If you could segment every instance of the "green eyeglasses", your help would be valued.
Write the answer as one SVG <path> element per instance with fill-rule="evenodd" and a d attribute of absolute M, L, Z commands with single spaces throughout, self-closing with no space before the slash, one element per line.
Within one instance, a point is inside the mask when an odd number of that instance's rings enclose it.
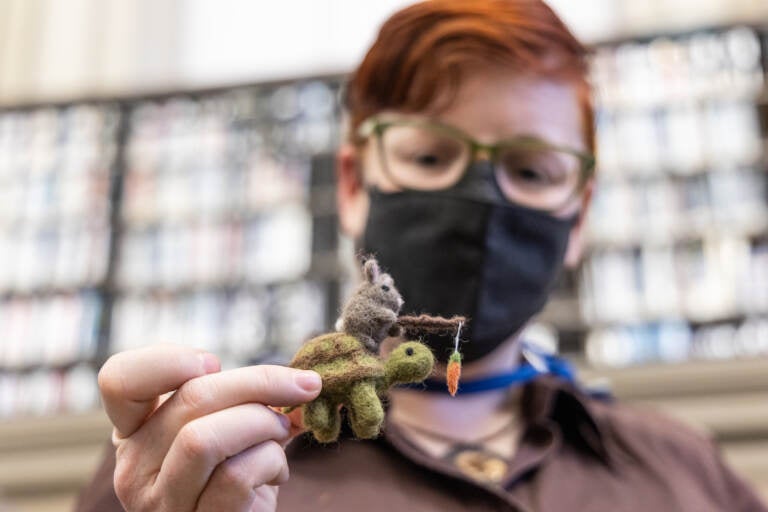
<path fill-rule="evenodd" d="M 442 190 L 456 185 L 478 157 L 488 158 L 493 165 L 495 178 L 506 199 L 512 203 L 549 212 L 557 211 L 566 205 L 580 193 L 594 171 L 595 160 L 592 155 L 575 149 L 549 144 L 537 138 L 525 136 L 501 141 L 494 144 L 484 144 L 474 139 L 458 128 L 432 120 L 413 118 L 390 118 L 374 116 L 360 124 L 357 134 L 362 140 L 376 136 L 383 171 L 392 182 L 400 188 L 414 190 Z"/>

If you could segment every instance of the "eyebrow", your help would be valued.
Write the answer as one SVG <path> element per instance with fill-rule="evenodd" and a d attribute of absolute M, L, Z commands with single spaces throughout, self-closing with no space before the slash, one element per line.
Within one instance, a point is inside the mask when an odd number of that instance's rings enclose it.
<path fill-rule="evenodd" d="M 587 152 L 578 148 L 552 142 L 536 134 L 528 132 L 506 136 L 497 139 L 493 142 L 485 143 L 478 140 L 469 134 L 464 130 L 452 124 L 430 116 L 385 114 L 377 119 L 386 124 L 391 123 L 400 123 L 430 125 L 441 128 L 462 138 L 484 147 L 502 145 L 506 142 L 529 142 L 533 144 L 539 144 L 550 147 L 554 149 L 562 149 L 568 151 L 582 153 L 586 154 Z"/>

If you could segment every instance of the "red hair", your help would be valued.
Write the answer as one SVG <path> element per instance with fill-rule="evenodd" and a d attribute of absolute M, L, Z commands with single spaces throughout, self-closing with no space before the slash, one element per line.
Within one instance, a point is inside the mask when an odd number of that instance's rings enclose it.
<path fill-rule="evenodd" d="M 588 82 L 587 51 L 551 9 L 542 0 L 430 0 L 413 5 L 396 13 L 383 24 L 376 40 L 348 83 L 345 102 L 350 118 L 350 139 L 354 141 L 357 128 L 368 117 L 384 110 L 397 110 L 416 113 L 429 108 L 441 109 L 450 105 L 464 74 L 479 65 L 501 66 L 542 77 L 570 81 L 576 87 L 582 114 L 584 140 L 590 151 L 594 151 L 594 117 Z"/>

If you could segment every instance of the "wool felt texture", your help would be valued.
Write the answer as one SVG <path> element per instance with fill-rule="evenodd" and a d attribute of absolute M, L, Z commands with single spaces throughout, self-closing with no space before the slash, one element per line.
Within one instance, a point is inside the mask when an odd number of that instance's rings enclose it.
<path fill-rule="evenodd" d="M 416 316 L 405 315 L 398 317 L 398 323 L 402 328 L 405 337 L 411 339 L 416 338 L 420 335 L 425 334 L 455 334 L 460 325 L 464 325 L 468 322 L 464 316 L 454 316 L 450 318 L 437 317 L 425 314 Z"/>
<path fill-rule="evenodd" d="M 448 389 L 451 396 L 455 396 L 458 390 L 458 385 L 461 374 L 461 355 L 457 350 L 450 356 L 446 371 L 446 380 Z"/>
<path fill-rule="evenodd" d="M 290 365 L 295 368 L 313 370 L 319 373 L 322 379 L 322 391 L 316 399 L 302 406 L 304 426 L 322 443 L 334 442 L 338 438 L 341 426 L 340 406 L 347 408 L 350 426 L 355 435 L 362 440 L 378 437 L 384 420 L 384 412 L 381 400 L 389 388 L 395 385 L 420 382 L 427 378 L 432 372 L 435 360 L 431 350 L 424 344 L 412 341 L 399 344 L 386 359 L 370 353 L 359 339 L 348 334 L 339 332 L 321 335 L 307 342 L 296 354 Z"/>
<path fill-rule="evenodd" d="M 453 351 L 449 357 L 446 369 L 446 385 L 452 397 L 457 394 L 461 372 L 462 355 L 459 351 L 459 342 L 462 327 L 468 322 L 464 316 L 456 316 L 449 318 L 437 317 L 425 314 L 416 316 L 401 316 L 398 320 L 398 324 L 402 327 L 405 337 L 417 337 L 424 334 L 434 335 L 455 334 Z"/>
<path fill-rule="evenodd" d="M 337 330 L 359 339 L 372 353 L 377 353 L 380 344 L 388 336 L 397 336 L 401 335 L 401 329 L 397 323 L 399 313 L 403 300 L 390 275 L 381 271 L 376 260 L 370 257 L 363 265 L 363 271 L 364 279 L 344 306 L 341 317 L 337 325 Z"/>

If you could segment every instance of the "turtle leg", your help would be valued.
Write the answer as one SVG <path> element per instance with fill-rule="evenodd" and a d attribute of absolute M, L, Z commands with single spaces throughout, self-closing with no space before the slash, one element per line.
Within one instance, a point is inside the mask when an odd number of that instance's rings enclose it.
<path fill-rule="evenodd" d="M 368 381 L 364 381 L 356 384 L 350 389 L 349 404 L 349 410 L 350 422 L 352 429 L 357 437 L 361 439 L 369 439 L 377 437 L 380 431 L 384 418 L 384 413 L 380 398 L 377 395 L 374 382 Z"/>
<path fill-rule="evenodd" d="M 316 439 L 322 443 L 329 443 L 337 440 L 340 430 L 340 413 L 336 404 L 330 400 L 322 398 L 318 398 L 304 406 L 303 416 L 303 420 L 305 427 L 312 431 Z"/>

